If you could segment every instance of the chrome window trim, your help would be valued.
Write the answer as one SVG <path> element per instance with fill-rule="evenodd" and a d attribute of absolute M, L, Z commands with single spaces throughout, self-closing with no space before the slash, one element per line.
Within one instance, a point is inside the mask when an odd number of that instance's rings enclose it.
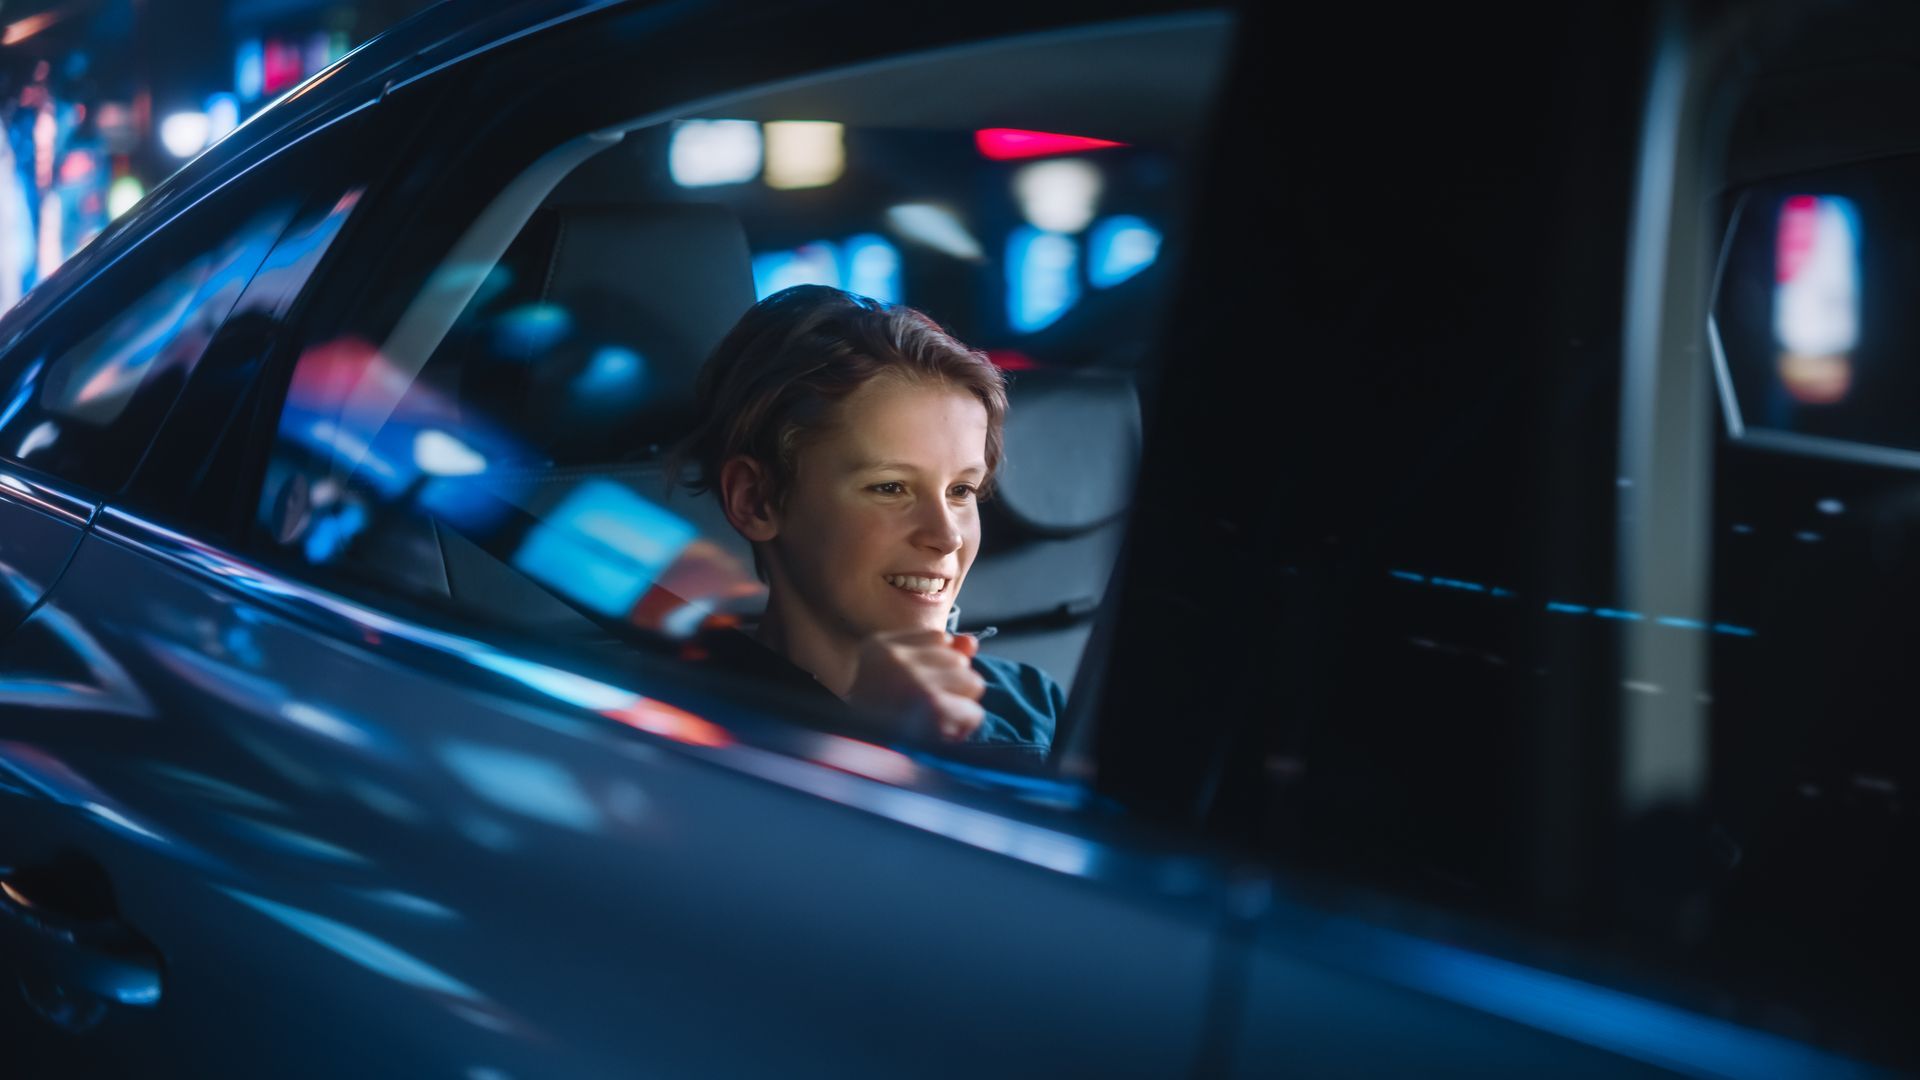
<path fill-rule="evenodd" d="M 0 500 L 31 506 L 76 526 L 85 527 L 93 521 L 99 507 L 99 500 L 82 489 L 28 467 L 0 459 Z"/>

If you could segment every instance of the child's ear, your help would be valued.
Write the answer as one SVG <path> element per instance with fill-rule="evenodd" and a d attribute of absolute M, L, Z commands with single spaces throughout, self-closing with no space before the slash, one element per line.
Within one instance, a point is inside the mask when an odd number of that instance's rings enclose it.
<path fill-rule="evenodd" d="M 749 542 L 765 542 L 773 540 L 778 532 L 777 517 L 771 504 L 768 472 L 760 463 L 745 455 L 738 455 L 724 462 L 720 472 L 717 495 L 729 523 Z"/>

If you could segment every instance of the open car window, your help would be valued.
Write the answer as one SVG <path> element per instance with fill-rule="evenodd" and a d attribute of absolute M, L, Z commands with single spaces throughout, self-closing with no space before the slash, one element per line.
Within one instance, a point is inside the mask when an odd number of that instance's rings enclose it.
<path fill-rule="evenodd" d="M 481 146 L 407 182 L 453 221 L 398 222 L 381 247 L 413 255 L 375 261 L 295 361 L 254 514 L 257 542 L 314 575 L 431 604 L 473 624 L 560 646 L 662 650 L 699 662 L 703 634 L 754 627 L 767 598 L 748 548 L 710 496 L 689 492 L 670 452 L 693 425 L 693 382 L 704 358 L 755 300 L 794 284 L 823 284 L 924 311 L 1011 377 L 1006 463 L 982 512 L 983 545 L 958 599 L 957 629 L 986 632 L 983 652 L 1034 665 L 1071 687 L 1118 553 L 1140 448 L 1139 379 L 1162 364 L 1151 350 L 1170 289 L 1190 169 L 1227 41 L 1226 19 L 1206 16 L 1130 24 L 866 66 L 560 138 L 539 94 L 506 111 Z M 1161 79 L 1149 110 L 1137 84 L 1103 107 L 1103 84 Z M 1025 88 L 998 74 L 1033 71 Z"/>

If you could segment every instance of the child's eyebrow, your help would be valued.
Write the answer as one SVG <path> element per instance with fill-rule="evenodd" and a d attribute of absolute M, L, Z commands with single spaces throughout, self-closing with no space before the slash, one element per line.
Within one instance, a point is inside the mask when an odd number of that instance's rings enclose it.
<path fill-rule="evenodd" d="M 890 460 L 864 461 L 850 466 L 848 471 L 855 472 L 897 470 L 905 472 L 916 473 L 920 471 L 918 467 L 906 462 Z M 983 474 L 987 471 L 984 464 L 976 463 L 963 468 L 960 473 L 979 473 Z"/>

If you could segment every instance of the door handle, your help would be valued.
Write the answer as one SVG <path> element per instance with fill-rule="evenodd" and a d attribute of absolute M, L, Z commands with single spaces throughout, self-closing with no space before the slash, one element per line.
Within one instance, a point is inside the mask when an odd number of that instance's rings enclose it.
<path fill-rule="evenodd" d="M 105 872 L 89 858 L 69 856 L 32 868 L 0 868 L 0 939 L 28 960 L 36 978 L 22 981 L 30 1000 L 42 995 L 62 1005 L 58 1012 L 92 1012 L 91 1003 L 104 1002 L 135 1007 L 152 1007 L 161 1000 L 162 964 L 159 951 L 119 918 Z M 61 1016 L 46 1016 L 61 1024 Z"/>

